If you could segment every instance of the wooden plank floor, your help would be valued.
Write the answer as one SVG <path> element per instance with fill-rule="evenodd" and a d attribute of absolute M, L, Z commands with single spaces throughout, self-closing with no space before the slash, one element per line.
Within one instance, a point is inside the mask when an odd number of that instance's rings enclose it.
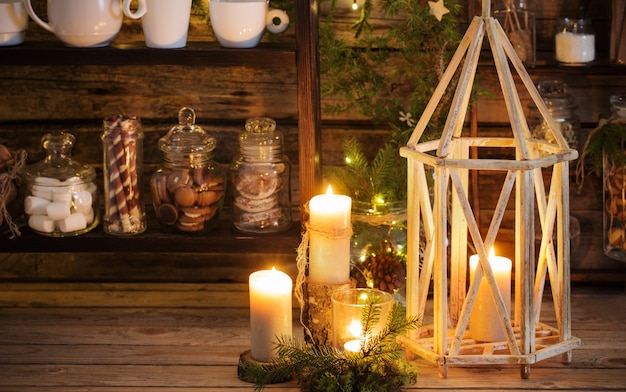
<path fill-rule="evenodd" d="M 148 284 L 0 283 L 0 391 L 74 392 L 79 391 L 109 392 L 130 391 L 188 392 L 193 391 L 253 391 L 255 386 L 236 379 L 236 367 L 239 355 L 249 348 L 248 292 L 246 284 Z M 532 365 L 530 379 L 520 380 L 518 367 L 449 368 L 447 380 L 439 378 L 436 368 L 420 359 L 421 374 L 416 385 L 406 390 L 463 391 L 518 391 L 551 390 L 574 391 L 626 391 L 626 296 L 622 288 L 579 287 L 573 287 L 572 314 L 574 336 L 582 339 L 582 346 L 574 351 L 572 363 L 564 366 L 557 357 Z M 267 390 L 300 391 L 294 383 L 271 385 Z M 294 321 L 294 331 L 301 331 L 299 325 Z"/>

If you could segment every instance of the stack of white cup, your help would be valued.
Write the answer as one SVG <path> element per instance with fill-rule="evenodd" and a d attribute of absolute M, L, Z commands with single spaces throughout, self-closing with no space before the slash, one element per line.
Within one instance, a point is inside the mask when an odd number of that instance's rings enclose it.
<path fill-rule="evenodd" d="M 28 224 L 33 230 L 44 233 L 51 233 L 58 231 L 65 233 L 70 233 L 86 229 L 94 220 L 95 215 L 93 205 L 96 199 L 97 187 L 93 182 L 86 183 L 78 177 L 72 177 L 62 181 L 55 178 L 37 177 L 31 187 L 30 195 L 25 198 L 24 211 L 29 217 Z"/>

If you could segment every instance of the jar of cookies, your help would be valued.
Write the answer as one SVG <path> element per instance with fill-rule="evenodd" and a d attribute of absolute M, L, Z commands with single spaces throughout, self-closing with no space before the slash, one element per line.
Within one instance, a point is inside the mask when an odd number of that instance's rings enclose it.
<path fill-rule="evenodd" d="M 55 237 L 73 236 L 83 234 L 97 226 L 99 218 L 99 209 L 98 190 L 95 182 L 96 176 L 95 171 L 91 166 L 79 163 L 72 159 L 71 150 L 75 143 L 75 137 L 69 133 L 62 132 L 45 134 L 42 139 L 42 145 L 46 152 L 46 156 L 44 160 L 27 167 L 24 175 L 26 186 L 24 205 L 24 211 L 28 219 L 28 225 L 32 231 L 38 234 Z"/>
<path fill-rule="evenodd" d="M 150 185 L 156 216 L 165 230 L 181 233 L 199 234 L 208 232 L 216 226 L 223 203 L 226 184 L 226 174 L 219 164 L 212 160 L 212 152 L 216 146 L 216 140 L 195 123 L 196 116 L 193 108 L 183 107 L 178 114 L 178 124 L 157 142 L 163 158 L 163 164 L 152 176 Z"/>
<path fill-rule="evenodd" d="M 104 204 L 103 229 L 105 233 L 116 235 L 131 235 L 143 233 L 146 228 L 146 219 L 143 195 L 143 133 L 139 119 L 134 116 L 116 114 L 104 119 L 103 125 L 104 129 L 101 137 L 103 144 Z"/>
<path fill-rule="evenodd" d="M 618 93 L 610 95 L 610 100 L 612 115 L 607 119 L 602 119 L 596 128 L 591 133 L 585 149 L 586 155 L 601 155 L 603 178 L 604 213 L 603 217 L 604 237 L 604 251 L 606 255 L 616 260 L 626 262 L 626 138 L 622 135 L 626 135 L 626 93 Z"/>
<path fill-rule="evenodd" d="M 282 132 L 276 131 L 276 122 L 270 118 L 260 117 L 248 119 L 245 125 L 245 129 L 239 136 L 239 143 L 240 149 L 231 166 L 231 173 L 233 188 L 233 224 L 236 229 L 245 233 L 257 234 L 282 232 L 291 226 L 291 204 L 290 185 L 291 165 L 284 152 Z"/>

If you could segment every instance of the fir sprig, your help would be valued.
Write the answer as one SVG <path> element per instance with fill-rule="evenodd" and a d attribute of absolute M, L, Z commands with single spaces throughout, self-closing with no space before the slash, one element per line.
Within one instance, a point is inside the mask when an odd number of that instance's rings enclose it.
<path fill-rule="evenodd" d="M 370 162 L 364 154 L 360 145 L 355 138 L 346 138 L 341 145 L 346 160 L 345 166 L 333 167 L 328 167 L 325 174 L 327 178 L 341 193 L 349 195 L 356 201 L 378 204 L 380 200 L 392 201 L 404 200 L 406 192 L 406 163 L 401 161 L 398 151 L 399 145 L 388 141 L 378 150 L 376 155 Z"/>
<path fill-rule="evenodd" d="M 268 364 L 251 363 L 247 364 L 246 373 L 254 379 L 256 390 L 260 390 L 271 383 L 284 380 L 293 377 L 305 392 L 389 392 L 398 391 L 402 386 L 416 383 L 419 372 L 415 364 L 404 359 L 402 355 L 402 346 L 395 340 L 398 335 L 419 327 L 420 322 L 418 317 L 406 318 L 404 307 L 398 304 L 393 305 L 385 327 L 379 334 L 373 335 L 372 332 L 380 317 L 379 309 L 373 303 L 365 306 L 362 318 L 363 336 L 372 336 L 359 352 L 343 352 L 330 346 L 308 344 L 301 340 L 291 337 L 279 337 L 277 344 L 277 357 Z"/>

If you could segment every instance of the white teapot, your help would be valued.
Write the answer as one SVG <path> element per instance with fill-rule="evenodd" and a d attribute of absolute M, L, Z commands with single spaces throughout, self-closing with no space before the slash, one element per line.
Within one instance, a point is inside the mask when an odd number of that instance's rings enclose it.
<path fill-rule="evenodd" d="M 38 17 L 33 8 L 30 0 L 24 0 L 28 13 L 35 22 L 45 29 L 55 34 L 58 39 L 68 46 L 83 47 L 99 47 L 106 46 L 114 39 L 121 29 L 123 15 L 120 0 L 47 0 L 48 23 Z"/>

